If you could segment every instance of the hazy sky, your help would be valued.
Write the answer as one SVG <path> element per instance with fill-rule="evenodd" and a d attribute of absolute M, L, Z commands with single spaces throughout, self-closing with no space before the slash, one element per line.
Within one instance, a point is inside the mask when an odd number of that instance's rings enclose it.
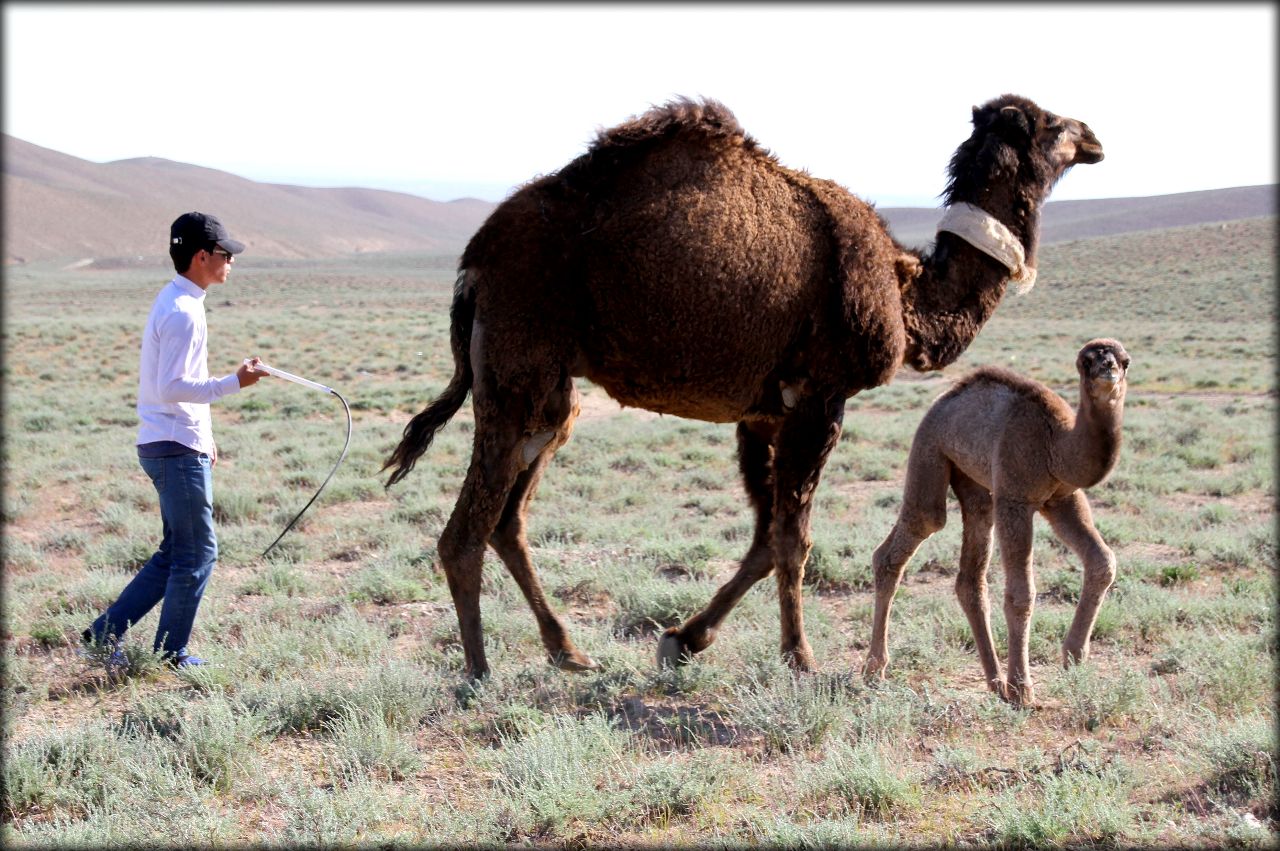
<path fill-rule="evenodd" d="M 1105 146 L 1105 162 L 1073 170 L 1054 193 L 1054 199 L 1147 195 L 1276 182 L 1276 4 L 920 4 L 500 5 L 132 5 L 5 2 L 3 130 L 26 141 L 96 162 L 151 155 L 228 171 L 254 180 L 322 186 L 368 186 L 409 191 L 442 200 L 469 195 L 497 201 L 519 182 L 557 169 L 582 152 L 598 131 L 678 95 L 714 97 L 730 107 L 747 130 L 787 164 L 836 181 L 881 206 L 937 204 L 950 154 L 969 133 L 970 107 L 1006 92 L 1022 93 L 1055 112 L 1088 122 Z"/>

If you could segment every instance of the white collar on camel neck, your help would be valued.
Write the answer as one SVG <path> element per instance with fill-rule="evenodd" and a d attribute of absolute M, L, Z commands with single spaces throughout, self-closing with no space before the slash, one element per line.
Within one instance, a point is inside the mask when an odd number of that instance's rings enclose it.
<path fill-rule="evenodd" d="M 1025 266 L 1025 248 L 1002 223 L 981 208 L 965 202 L 957 202 L 947 207 L 944 215 L 937 226 L 937 231 L 947 231 L 957 235 L 974 247 L 1002 263 L 1010 272 L 1010 279 L 1015 285 L 1015 293 L 1021 295 L 1030 291 L 1036 282 L 1036 268 Z"/>

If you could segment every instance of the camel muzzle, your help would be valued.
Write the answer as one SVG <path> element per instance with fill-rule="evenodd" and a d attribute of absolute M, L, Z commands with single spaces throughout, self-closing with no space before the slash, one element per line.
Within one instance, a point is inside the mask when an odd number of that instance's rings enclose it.
<path fill-rule="evenodd" d="M 1075 160 L 1076 164 L 1091 164 L 1099 162 L 1104 159 L 1104 153 L 1102 145 L 1087 125 L 1082 125 L 1081 132 L 1081 137 L 1077 145 L 1077 152 Z"/>

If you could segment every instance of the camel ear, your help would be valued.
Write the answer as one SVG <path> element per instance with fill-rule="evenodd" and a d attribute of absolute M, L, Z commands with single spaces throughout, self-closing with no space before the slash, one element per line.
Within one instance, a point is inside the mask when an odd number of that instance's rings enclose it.
<path fill-rule="evenodd" d="M 1005 106 L 1000 111 L 1001 119 L 1007 124 L 1018 129 L 1024 135 L 1030 136 L 1030 127 L 1027 117 L 1023 111 L 1017 107 L 1013 106 Z"/>

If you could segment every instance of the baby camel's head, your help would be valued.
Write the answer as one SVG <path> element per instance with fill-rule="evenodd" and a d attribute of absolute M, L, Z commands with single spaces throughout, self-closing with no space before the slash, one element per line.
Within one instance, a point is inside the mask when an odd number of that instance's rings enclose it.
<path fill-rule="evenodd" d="M 1130 356 L 1119 341 L 1106 338 L 1090 340 L 1079 352 L 1076 365 L 1082 381 L 1082 388 L 1095 402 L 1113 404 L 1124 398 L 1127 370 L 1130 364 Z"/>

